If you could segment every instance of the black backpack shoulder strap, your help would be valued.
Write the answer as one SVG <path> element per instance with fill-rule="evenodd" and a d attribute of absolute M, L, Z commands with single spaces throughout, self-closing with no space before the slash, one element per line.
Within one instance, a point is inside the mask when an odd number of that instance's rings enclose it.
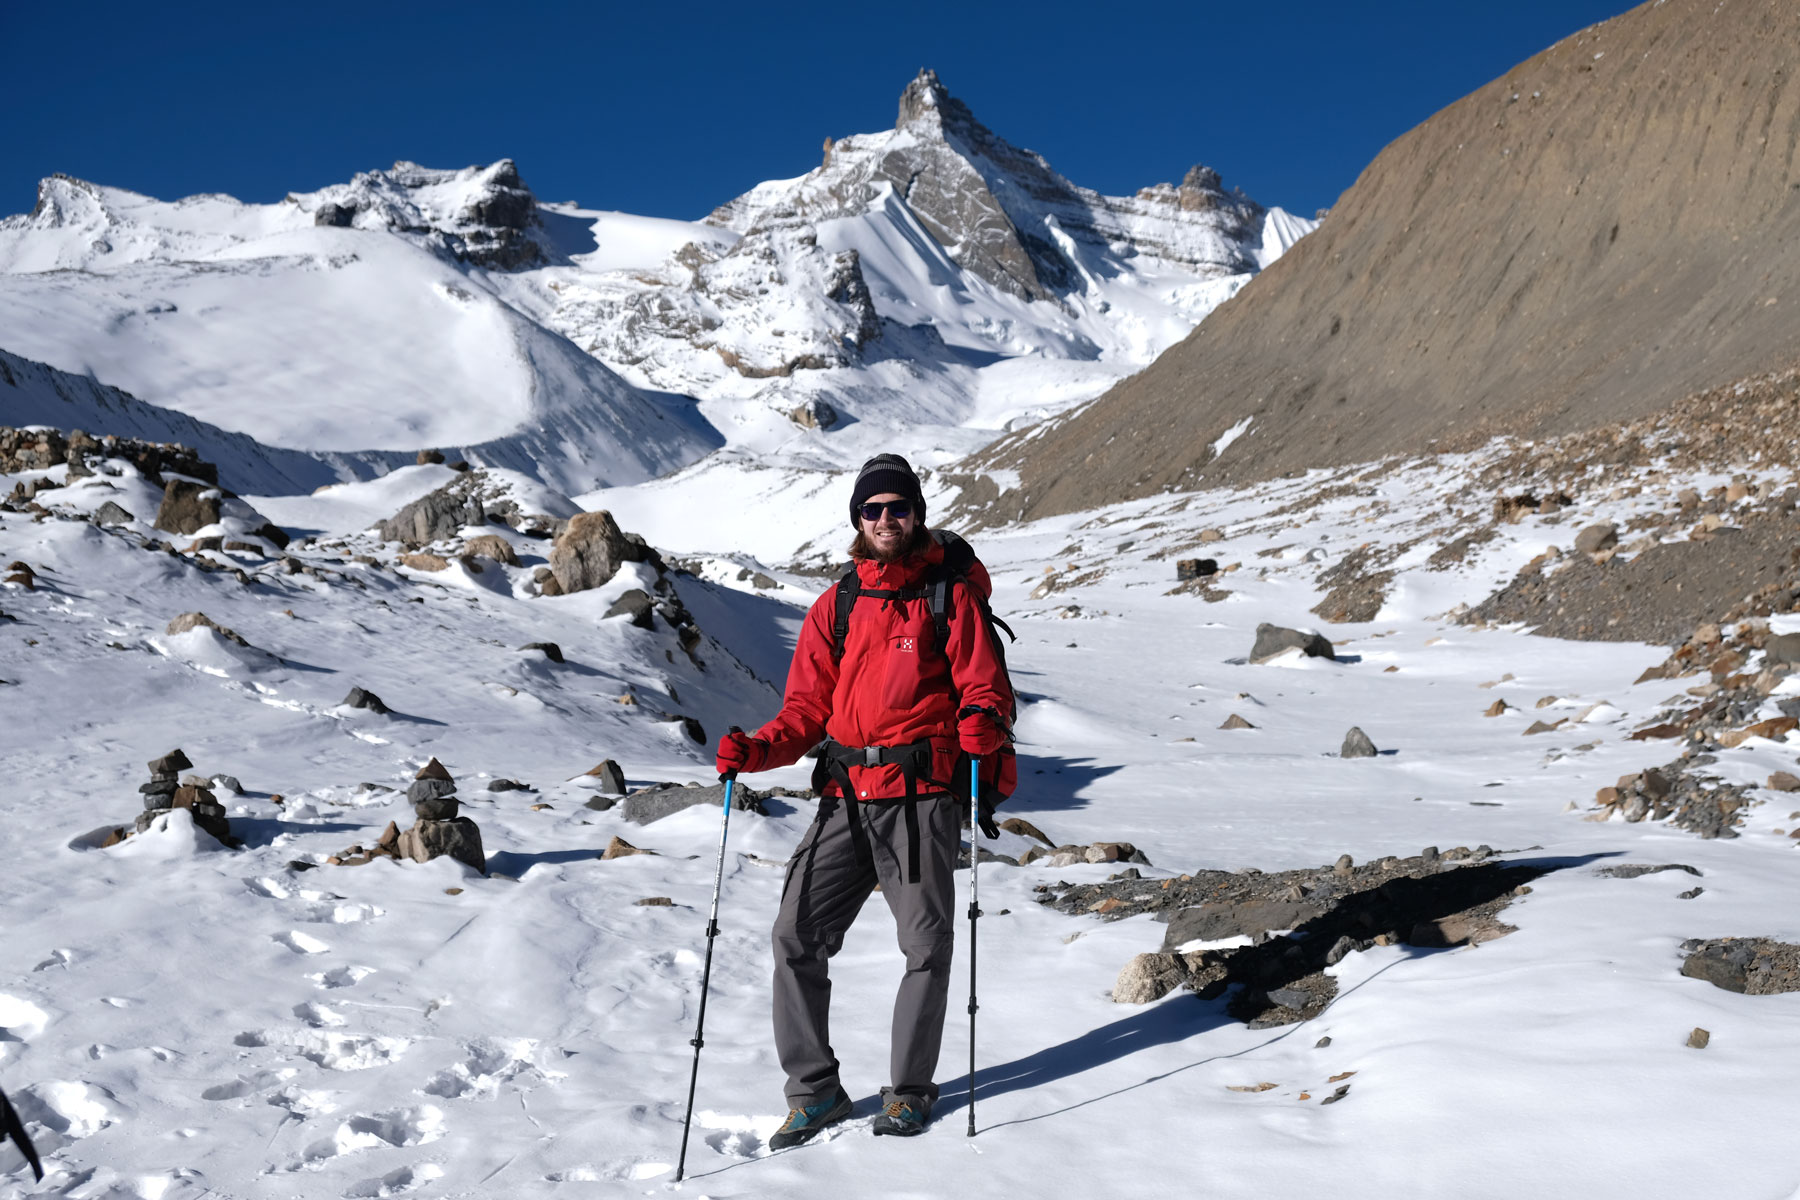
<path fill-rule="evenodd" d="M 845 649 L 851 612 L 861 590 L 856 563 L 852 564 L 835 586 L 835 612 L 831 650 L 834 663 L 841 662 Z"/>

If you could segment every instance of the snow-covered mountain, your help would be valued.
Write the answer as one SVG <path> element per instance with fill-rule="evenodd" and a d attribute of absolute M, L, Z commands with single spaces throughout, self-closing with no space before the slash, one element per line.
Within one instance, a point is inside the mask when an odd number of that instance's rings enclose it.
<path fill-rule="evenodd" d="M 44 180 L 33 212 L 0 220 L 0 347 L 276 447 L 337 454 L 344 471 L 431 445 L 475 462 L 523 470 L 566 492 L 638 483 L 679 469 L 722 445 L 798 463 L 835 464 L 895 438 L 928 463 L 977 448 L 1008 423 L 1029 422 L 1091 396 L 1146 364 L 1312 225 L 1224 190 L 1206 168 L 1127 198 L 1109 198 L 1068 183 L 1041 158 L 992 134 L 927 71 L 906 88 L 895 129 L 832 142 L 820 168 L 798 179 L 762 184 L 694 223 L 538 203 L 511 161 L 447 172 L 405 163 L 263 206 L 212 194 L 168 202 L 60 176 Z"/>

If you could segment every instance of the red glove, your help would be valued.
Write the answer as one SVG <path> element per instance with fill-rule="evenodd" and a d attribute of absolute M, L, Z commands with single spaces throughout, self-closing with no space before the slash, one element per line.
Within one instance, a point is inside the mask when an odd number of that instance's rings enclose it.
<path fill-rule="evenodd" d="M 769 743 L 765 740 L 734 730 L 720 739 L 716 760 L 716 764 L 720 774 L 743 772 L 755 773 L 765 769 L 770 749 Z"/>
<path fill-rule="evenodd" d="M 958 735 L 961 749 L 972 756 L 984 757 L 1000 749 L 1007 742 L 1006 734 L 986 711 L 965 711 L 958 724 Z"/>

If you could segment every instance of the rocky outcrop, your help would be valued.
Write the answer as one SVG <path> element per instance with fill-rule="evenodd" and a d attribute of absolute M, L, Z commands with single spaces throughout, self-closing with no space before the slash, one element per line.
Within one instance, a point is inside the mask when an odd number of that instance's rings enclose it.
<path fill-rule="evenodd" d="M 552 257 L 538 217 L 536 199 L 509 158 L 487 166 L 441 171 L 402 161 L 389 169 L 359 173 L 349 182 L 306 195 L 289 195 L 288 201 L 312 213 L 316 226 L 383 230 L 420 235 L 448 257 L 479 267 L 507 271 L 542 265 Z"/>

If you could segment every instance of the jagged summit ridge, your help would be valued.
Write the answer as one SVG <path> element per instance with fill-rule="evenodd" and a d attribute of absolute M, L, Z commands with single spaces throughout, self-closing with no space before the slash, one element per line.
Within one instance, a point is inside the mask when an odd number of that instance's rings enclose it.
<path fill-rule="evenodd" d="M 422 234 L 437 239 L 442 249 L 462 261 L 504 271 L 545 264 L 552 256 L 543 236 L 535 197 L 523 181 L 510 157 L 484 167 L 472 166 L 457 170 L 430 169 L 404 160 L 389 169 L 357 173 L 349 183 L 306 194 L 291 194 L 285 199 L 313 216 L 315 224 Z"/>
<path fill-rule="evenodd" d="M 714 211 L 707 221 L 744 233 L 765 221 L 798 218 L 816 221 L 868 211 L 886 183 L 959 266 L 1005 292 L 1029 300 L 1052 300 L 1082 288 L 1085 278 L 1115 269 L 1119 259 L 1147 253 L 1212 277 L 1248 273 L 1261 267 L 1264 209 L 1246 196 L 1224 191 L 1216 170 L 1192 168 L 1178 187 L 1160 183 L 1131 197 L 1107 197 L 1064 179 L 1040 154 L 1014 146 L 984 126 L 930 69 L 923 69 L 903 90 L 894 130 L 828 141 L 822 166 L 798 180 L 763 185 Z"/>

